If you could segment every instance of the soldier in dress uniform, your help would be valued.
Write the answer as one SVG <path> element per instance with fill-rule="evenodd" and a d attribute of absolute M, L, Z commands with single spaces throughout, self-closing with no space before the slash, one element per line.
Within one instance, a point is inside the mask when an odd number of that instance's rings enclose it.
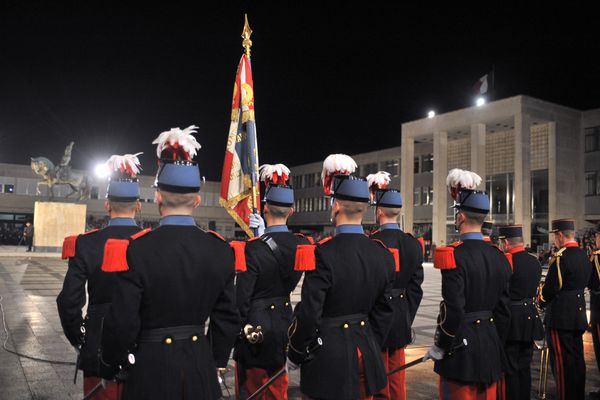
<path fill-rule="evenodd" d="M 482 228 L 483 240 L 488 243 L 492 244 L 491 236 L 493 232 L 493 222 L 489 221 L 484 221 Z"/>
<path fill-rule="evenodd" d="M 299 245 L 296 257 L 296 269 L 305 271 L 300 304 L 296 308 L 294 321 L 290 327 L 290 342 L 288 356 L 288 369 L 295 369 L 301 366 L 300 388 L 304 399 L 369 399 L 387 385 L 386 372 L 381 356 L 381 350 L 391 326 L 393 314 L 391 289 L 394 278 L 396 251 L 395 255 L 382 243 L 365 237 L 361 223 L 369 200 L 369 193 L 367 180 L 349 175 L 356 169 L 356 163 L 350 157 L 338 154 L 329 156 L 324 163 L 323 178 L 325 193 L 332 196 L 331 218 L 335 228 L 335 236 L 321 240 L 317 245 Z"/>
<path fill-rule="evenodd" d="M 236 299 L 243 328 L 235 348 L 234 357 L 236 361 L 237 397 L 244 400 L 251 395 L 267 381 L 272 375 L 285 366 L 288 342 L 287 331 L 292 321 L 292 307 L 290 301 L 290 295 L 300 280 L 303 272 L 294 270 L 294 265 L 297 245 L 311 243 L 304 236 L 292 233 L 287 226 L 287 220 L 293 214 L 294 194 L 293 188 L 287 184 L 290 171 L 284 164 L 261 165 L 261 177 L 266 186 L 265 203 L 263 211 L 266 222 L 266 230 L 258 232 L 258 236 L 246 242 L 232 242 L 232 246 L 236 249 L 236 263 L 244 272 L 238 274 L 236 282 Z M 276 400 L 287 399 L 288 378 L 285 374 L 268 387 L 259 398 Z M 265 226 L 260 215 L 253 215 L 252 219 L 257 221 L 256 226 Z"/>
<path fill-rule="evenodd" d="M 598 369 L 600 370 L 600 223 L 598 223 L 593 230 L 595 238 L 595 249 L 590 258 L 592 270 L 590 277 L 590 281 L 588 286 L 590 290 L 590 321 L 595 355 Z M 600 391 L 590 393 L 592 398 L 600 399 Z"/>
<path fill-rule="evenodd" d="M 525 251 L 521 225 L 499 226 L 499 234 L 500 244 L 511 265 L 513 272 L 509 282 L 511 319 L 505 345 L 508 366 L 502 388 L 499 392 L 504 393 L 506 399 L 530 399 L 531 393 L 531 371 L 530 367 L 533 355 L 534 341 L 544 339 L 544 329 L 535 305 L 535 298 L 541 277 L 542 269 L 538 259 Z"/>
<path fill-rule="evenodd" d="M 132 236 L 127 240 L 109 240 L 106 245 L 102 269 L 116 273 L 116 287 L 112 307 L 104 321 L 100 359 L 105 377 L 110 378 L 117 371 L 125 370 L 129 377 L 124 381 L 123 398 L 128 399 L 214 399 L 222 397 L 216 368 L 225 368 L 239 328 L 239 315 L 235 305 L 234 278 L 234 257 L 232 249 L 219 235 L 201 230 L 195 223 L 191 213 L 202 201 L 198 193 L 202 181 L 197 163 L 192 160 L 200 146 L 192 134 L 196 132 L 194 125 L 183 130 L 176 128 L 162 133 L 153 143 L 158 144 L 157 153 L 160 158 L 156 181 L 157 188 L 156 197 L 161 218 L 159 228 Z M 205 335 L 205 324 L 209 317 L 211 322 Z"/>
<path fill-rule="evenodd" d="M 127 238 L 140 230 L 134 219 L 135 214 L 141 209 L 139 184 L 136 176 L 139 172 L 138 154 L 114 155 L 105 163 L 111 173 L 107 190 L 107 198 L 105 208 L 110 216 L 108 226 L 100 230 L 94 230 L 81 235 L 68 237 L 64 240 L 62 257 L 69 260 L 67 273 L 65 277 L 62 290 L 57 298 L 58 311 L 63 329 L 68 340 L 79 351 L 77 367 L 82 370 L 84 375 L 84 394 L 101 381 L 97 356 L 100 345 L 100 333 L 102 321 L 111 304 L 115 281 L 115 276 L 101 271 L 105 243 L 109 239 Z M 110 384 L 94 399 L 120 399 L 121 388 L 119 384 Z M 89 298 L 86 316 L 82 316 L 82 308 L 86 302 L 86 282 Z"/>
<path fill-rule="evenodd" d="M 399 191 L 387 187 L 390 181 L 389 173 L 382 171 L 367 177 L 372 197 L 371 202 L 376 208 L 376 220 L 379 225 L 379 229 L 371 235 L 372 238 L 380 240 L 389 248 L 399 249 L 400 272 L 396 272 L 392 292 L 392 305 L 394 309 L 393 323 L 389 334 L 382 348 L 382 355 L 385 367 L 389 371 L 405 364 L 405 347 L 411 343 L 412 335 L 411 327 L 423 295 L 421 285 L 424 279 L 422 246 L 417 239 L 401 230 L 398 221 L 402 206 L 402 197 Z M 405 370 L 392 375 L 388 376 L 388 384 L 385 389 L 378 393 L 375 398 L 406 400 Z"/>
<path fill-rule="evenodd" d="M 556 383 L 558 400 L 569 399 L 569 400 L 584 399 L 585 393 L 585 367 L 582 336 L 588 326 L 586 314 L 586 304 L 584 294 L 584 290 L 590 280 L 591 268 L 587 255 L 584 250 L 580 248 L 574 238 L 575 232 L 574 219 L 561 219 L 552 221 L 552 231 L 556 247 L 560 249 L 551 258 L 547 274 L 539 300 L 540 306 L 545 307 L 546 311 L 544 320 L 549 347 L 551 364 Z"/>
<path fill-rule="evenodd" d="M 425 357 L 435 359 L 435 372 L 440 375 L 439 399 L 496 399 L 496 383 L 500 378 L 505 361 L 502 340 L 510 318 L 508 284 L 511 272 L 508 260 L 499 249 L 484 242 L 481 228 L 489 207 L 489 199 L 486 193 L 475 190 L 478 183 L 464 184 L 468 180 L 472 180 L 472 172 L 462 171 L 456 175 L 458 183 L 448 178 L 455 203 L 455 225 L 460 234 L 460 241 L 446 247 L 437 248 L 433 265 L 442 272 L 442 298 L 435 337 L 435 342 Z M 460 350 L 453 351 L 465 338 L 468 345 Z"/>

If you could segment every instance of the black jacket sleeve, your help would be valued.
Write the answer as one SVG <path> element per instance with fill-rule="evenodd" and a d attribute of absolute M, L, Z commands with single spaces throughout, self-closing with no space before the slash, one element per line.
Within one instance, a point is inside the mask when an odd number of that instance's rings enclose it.
<path fill-rule="evenodd" d="M 236 297 L 237 307 L 239 311 L 241 324 L 245 324 L 251 304 L 251 300 L 256 282 L 260 273 L 259 264 L 255 259 L 252 252 L 246 249 L 245 255 L 246 257 L 246 271 L 238 274 L 236 280 Z"/>
<path fill-rule="evenodd" d="M 389 332 L 392 327 L 394 310 L 391 305 L 389 299 L 391 298 L 394 279 L 395 264 L 392 256 L 390 254 L 389 258 L 388 269 L 390 272 L 388 282 L 383 291 L 379 295 L 369 315 L 369 322 L 374 335 L 377 340 L 380 347 L 384 344 Z"/>
<path fill-rule="evenodd" d="M 76 255 L 68 260 L 68 267 L 61 292 L 56 299 L 59 317 L 66 337 L 73 346 L 77 346 L 81 341 L 80 327 L 83 321 L 82 312 L 82 307 L 85 305 L 86 299 L 85 285 L 88 278 L 87 268 L 78 241 L 76 243 Z"/>
<path fill-rule="evenodd" d="M 288 356 L 294 363 L 299 364 L 304 361 L 306 354 L 306 350 L 314 339 L 316 332 L 316 328 L 320 322 L 324 303 L 328 289 L 332 286 L 333 280 L 332 271 L 324 260 L 318 248 L 315 251 L 316 265 L 316 269 L 312 271 L 306 271 L 301 294 L 302 302 L 297 305 L 296 317 L 290 328 L 290 348 Z"/>
<path fill-rule="evenodd" d="M 234 281 L 235 277 L 235 273 L 233 269 L 233 258 L 231 264 L 231 273 L 228 278 L 225 286 L 213 308 L 210 315 L 210 323 L 208 332 L 214 359 L 217 367 L 222 368 L 226 367 L 232 347 L 240 330 L 240 320 L 238 311 L 236 307 Z"/>
<path fill-rule="evenodd" d="M 505 269 L 506 283 L 503 288 L 497 303 L 493 310 L 493 314 L 495 321 L 495 325 L 497 329 L 499 336 L 503 342 L 506 340 L 510 326 L 510 319 L 511 315 L 510 308 L 510 297 L 509 284 L 511 272 L 510 266 L 507 260 L 503 259 L 502 267 Z"/>
<path fill-rule="evenodd" d="M 423 291 L 421 286 L 423 282 L 424 278 L 423 259 L 423 253 L 419 244 L 419 251 L 418 264 L 407 286 L 407 299 L 410 313 L 411 323 L 414 321 L 419 306 L 423 296 Z"/>
<path fill-rule="evenodd" d="M 435 344 L 445 350 L 450 350 L 451 346 L 464 314 L 465 301 L 464 286 L 464 270 L 459 266 L 454 269 L 442 270 L 442 294 L 443 300 L 441 304 L 440 314 L 438 318 L 438 325 L 435 336 Z"/>
<path fill-rule="evenodd" d="M 540 299 L 540 305 L 544 306 L 548 303 L 553 300 L 556 295 L 557 295 L 561 288 L 561 283 L 562 279 L 560 270 L 560 261 L 559 257 L 553 258 L 550 262 L 549 268 L 548 270 L 542 290 L 542 295 Z"/>
<path fill-rule="evenodd" d="M 140 275 L 134 270 L 130 270 L 123 272 L 118 272 L 115 284 L 115 290 L 112 304 L 110 310 L 104 320 L 103 325 L 101 345 L 102 353 L 102 361 L 107 364 L 114 366 L 121 364 L 125 358 L 129 350 L 132 350 L 141 327 L 140 312 L 139 313 L 143 292 L 143 286 Z"/>

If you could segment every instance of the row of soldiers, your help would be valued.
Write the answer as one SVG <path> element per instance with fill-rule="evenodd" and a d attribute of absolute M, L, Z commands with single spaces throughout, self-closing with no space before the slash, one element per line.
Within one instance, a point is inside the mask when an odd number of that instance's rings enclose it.
<path fill-rule="evenodd" d="M 266 185 L 264 220 L 257 214 L 250 215 L 251 226 L 258 232 L 250 241 L 228 243 L 215 233 L 198 229 L 191 213 L 200 203 L 201 172 L 193 159 L 199 147 L 192 127 L 163 132 L 155 141 L 159 160 L 156 199 L 162 219 L 155 230 L 140 230 L 133 219 L 139 208 L 138 155 L 112 156 L 108 163 L 111 170 L 106 208 L 111 218 L 108 227 L 65 239 L 62 256 L 70 261 L 63 288 L 56 301 L 65 334 L 79 352 L 78 367 L 84 371 L 84 393 L 97 390 L 94 398 L 159 399 L 183 398 L 220 399 L 220 378 L 234 349 L 237 398 L 287 399 L 288 371 L 300 368 L 300 389 L 305 399 L 405 399 L 404 349 L 411 341 L 411 326 L 422 298 L 423 252 L 420 243 L 397 225 L 403 201 L 399 191 L 388 187 L 390 174 L 378 173 L 365 179 L 353 175 L 357 164 L 348 156 L 335 154 L 324 161 L 323 180 L 325 194 L 330 197 L 334 235 L 314 244 L 310 238 L 290 232 L 286 224 L 294 205 L 294 191 L 287 183 L 290 171 L 280 164 L 261 169 Z M 442 299 L 434 343 L 422 360 L 433 359 L 440 378 L 440 399 L 529 398 L 531 383 L 530 368 L 534 341 L 545 334 L 534 302 L 542 270 L 538 261 L 524 251 L 521 226 L 500 227 L 503 251 L 485 242 L 481 229 L 490 204 L 486 194 L 476 190 L 478 175 L 465 171 L 451 171 L 447 179 L 455 202 L 455 222 L 461 241 L 436 250 L 434 266 L 442 271 Z M 595 274 L 579 248 L 572 246 L 573 220 L 553 221 L 560 250 L 553 259 L 539 300 L 546 308 L 546 324 L 559 398 L 580 399 L 585 378 L 581 338 L 586 323 L 583 290 L 587 285 L 600 292 L 598 256 L 594 259 Z M 380 230 L 366 237 L 361 224 L 369 203 L 375 205 Z M 290 295 L 304 275 L 300 303 L 292 310 Z M 86 300 L 86 284 L 89 298 L 86 317 L 81 313 Z M 593 337 L 598 344 L 599 324 Z M 592 307 L 600 303 L 592 296 Z M 103 378 L 116 383 L 105 385 Z"/>

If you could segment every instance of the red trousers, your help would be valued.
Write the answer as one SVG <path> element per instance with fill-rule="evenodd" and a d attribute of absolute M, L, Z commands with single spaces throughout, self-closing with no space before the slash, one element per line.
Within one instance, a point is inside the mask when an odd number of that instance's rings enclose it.
<path fill-rule="evenodd" d="M 405 372 L 404 370 L 388 376 L 388 385 L 373 396 L 377 399 L 396 400 L 406 400 Z M 382 357 L 386 371 L 390 371 L 405 364 L 405 348 L 399 348 L 401 349 L 390 350 L 382 352 Z"/>
<path fill-rule="evenodd" d="M 439 400 L 496 400 L 497 385 L 494 383 L 488 386 L 472 385 L 463 384 L 458 382 L 440 377 L 439 386 Z"/>
<path fill-rule="evenodd" d="M 92 398 L 92 400 L 120 400 L 122 393 L 122 383 L 109 383 L 105 388 L 98 391 Z M 101 378 L 92 376 L 84 377 L 84 396 L 92 390 L 97 384 L 101 382 Z"/>
<path fill-rule="evenodd" d="M 236 399 L 240 400 L 244 400 L 255 392 L 270 379 L 271 375 L 270 376 L 266 370 L 259 368 L 253 368 L 249 369 L 245 369 L 245 377 L 242 377 L 241 382 L 238 379 L 238 374 L 236 370 Z M 288 378 L 288 374 L 285 373 L 276 380 L 264 391 L 257 398 L 257 400 L 287 400 Z M 276 370 L 273 374 L 277 372 Z"/>

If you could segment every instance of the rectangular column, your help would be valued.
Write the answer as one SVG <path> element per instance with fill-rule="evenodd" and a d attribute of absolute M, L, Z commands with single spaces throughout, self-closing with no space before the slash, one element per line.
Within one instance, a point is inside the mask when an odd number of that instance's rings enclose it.
<path fill-rule="evenodd" d="M 414 138 L 403 134 L 401 145 L 401 191 L 403 198 L 403 224 L 402 229 L 407 232 L 412 232 L 413 228 L 413 211 L 414 169 Z"/>
<path fill-rule="evenodd" d="M 548 229 L 551 230 L 551 221 L 557 218 L 557 161 L 556 132 L 556 122 L 549 122 L 548 125 Z"/>
<path fill-rule="evenodd" d="M 448 210 L 447 201 L 448 192 L 445 179 L 448 172 L 447 151 L 448 141 L 446 131 L 434 132 L 433 139 L 433 196 L 432 219 L 432 242 L 440 247 L 442 239 L 447 244 L 446 231 L 446 223 Z"/>
<path fill-rule="evenodd" d="M 530 155 L 530 139 L 531 119 L 529 115 L 518 112 L 514 117 L 514 133 L 515 147 L 514 170 L 514 223 L 523 225 L 523 238 L 526 245 L 531 243 L 531 224 L 532 220 L 531 211 L 531 184 Z"/>
<path fill-rule="evenodd" d="M 471 165 L 470 170 L 481 176 L 482 182 L 478 189 L 485 190 L 486 174 L 486 125 L 481 123 L 471 124 Z"/>

